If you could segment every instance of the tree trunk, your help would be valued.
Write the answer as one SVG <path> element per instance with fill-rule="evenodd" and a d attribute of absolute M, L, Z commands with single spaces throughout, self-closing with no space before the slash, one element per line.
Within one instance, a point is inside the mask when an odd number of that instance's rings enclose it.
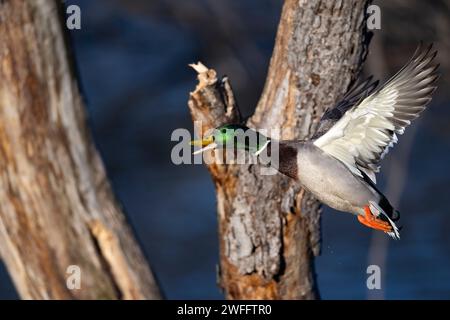
<path fill-rule="evenodd" d="M 11 0 L 0 3 L 0 197 L 0 252 L 21 297 L 27 299 L 144 299 L 161 298 L 152 274 L 119 206 L 114 198 L 101 161 L 86 126 L 84 107 L 64 37 L 62 11 L 57 1 L 49 0 L 17 1 Z M 81 289 L 69 289 L 66 284 L 69 265 L 79 266 Z"/>
<path fill-rule="evenodd" d="M 220 284 L 228 299 L 310 299 L 319 298 L 315 277 L 314 259 L 320 252 L 320 204 L 292 180 L 280 174 L 269 176 L 260 175 L 258 165 L 231 165 L 209 164 L 208 168 L 214 181 L 217 194 L 220 246 Z M 280 129 L 282 139 L 305 139 L 312 136 L 325 109 L 332 106 L 345 92 L 351 82 L 358 74 L 366 54 L 369 37 L 366 31 L 365 10 L 368 1 L 351 0 L 345 1 L 310 1 L 286 0 L 283 8 L 274 50 L 264 90 L 255 112 L 247 124 L 256 129 Z M 193 121 L 201 121 L 202 131 L 238 120 L 238 111 L 228 79 L 217 80 L 215 71 L 200 64 L 194 66 L 198 73 L 199 84 L 188 100 Z"/>

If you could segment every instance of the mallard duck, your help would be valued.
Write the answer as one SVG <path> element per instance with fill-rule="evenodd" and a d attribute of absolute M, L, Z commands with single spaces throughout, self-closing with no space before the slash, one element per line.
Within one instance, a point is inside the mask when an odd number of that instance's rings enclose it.
<path fill-rule="evenodd" d="M 279 164 L 276 168 L 279 172 L 297 181 L 323 203 L 337 210 L 354 214 L 360 223 L 368 227 L 385 232 L 394 239 L 400 239 L 399 229 L 395 223 L 400 218 L 400 214 L 377 188 L 375 174 L 380 170 L 380 162 L 398 140 L 397 136 L 403 134 L 405 129 L 426 108 L 436 87 L 438 65 L 433 61 L 437 53 L 431 45 L 426 49 L 418 48 L 408 63 L 396 74 L 382 86 L 378 86 L 378 81 L 373 81 L 371 77 L 351 87 L 339 103 L 325 112 L 319 123 L 317 131 L 310 140 L 277 141 L 279 150 Z M 274 139 L 264 136 L 242 124 L 228 124 L 218 128 L 210 135 L 201 140 L 193 141 L 191 144 L 204 147 L 193 153 L 200 153 L 211 149 L 232 147 L 249 151 L 257 156 L 272 143 Z M 260 138 L 258 144 L 237 143 L 235 137 L 237 130 L 254 131 Z"/>

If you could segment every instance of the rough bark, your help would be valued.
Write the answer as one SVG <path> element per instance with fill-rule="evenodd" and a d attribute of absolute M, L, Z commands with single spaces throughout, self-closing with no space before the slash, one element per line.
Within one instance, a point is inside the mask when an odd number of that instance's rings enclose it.
<path fill-rule="evenodd" d="M 315 278 L 314 257 L 320 253 L 320 204 L 290 179 L 280 174 L 269 176 L 260 175 L 257 165 L 230 165 L 210 164 L 208 168 L 214 181 L 217 194 L 220 247 L 220 284 L 228 299 L 313 299 L 319 297 Z M 304 139 L 312 136 L 324 110 L 334 104 L 358 74 L 365 56 L 369 39 L 364 19 L 367 1 L 352 0 L 344 1 L 320 1 L 286 0 L 283 7 L 273 54 L 263 93 L 253 116 L 248 122 L 249 126 L 258 129 L 281 129 L 281 139 Z M 230 122 L 237 122 L 238 112 L 228 79 L 218 80 L 214 71 L 200 65 L 194 66 L 198 73 L 199 84 L 188 100 L 193 121 L 202 121 L 203 131 Z"/>
<path fill-rule="evenodd" d="M 18 1 L 11 0 L 0 2 L 0 227 L 0 252 L 20 296 L 27 299 L 142 299 L 161 298 L 151 271 L 112 193 L 101 161 L 86 126 L 84 107 L 66 45 L 61 17 L 63 13 L 58 1 L 48 0 Z M 78 265 L 81 271 L 81 289 L 68 290 L 66 283 L 68 265 Z"/>

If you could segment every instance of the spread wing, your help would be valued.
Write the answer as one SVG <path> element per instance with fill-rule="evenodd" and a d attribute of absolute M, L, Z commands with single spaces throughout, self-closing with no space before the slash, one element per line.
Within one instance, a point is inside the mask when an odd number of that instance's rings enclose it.
<path fill-rule="evenodd" d="M 386 83 L 377 90 L 346 110 L 344 115 L 327 131 L 315 140 L 314 144 L 328 154 L 343 162 L 354 174 L 363 177 L 362 171 L 375 182 L 375 173 L 379 171 L 379 164 L 388 151 L 397 141 L 397 135 L 402 134 L 407 126 L 424 110 L 431 99 L 432 94 L 436 88 L 435 83 L 438 77 L 436 70 L 439 65 L 434 62 L 436 51 L 432 51 L 430 46 L 424 50 L 419 46 L 412 58 L 401 70 Z"/>

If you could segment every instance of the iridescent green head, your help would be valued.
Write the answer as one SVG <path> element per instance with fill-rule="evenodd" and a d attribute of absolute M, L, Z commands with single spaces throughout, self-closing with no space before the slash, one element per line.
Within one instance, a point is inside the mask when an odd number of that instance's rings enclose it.
<path fill-rule="evenodd" d="M 244 125 L 236 124 L 228 124 L 215 128 L 212 134 L 209 135 L 200 140 L 191 141 L 191 145 L 204 147 L 194 152 L 194 155 L 209 150 L 219 148 L 245 150 L 253 153 L 257 155 L 265 148 L 270 141 L 270 139 L 252 129 L 251 129 Z"/>

